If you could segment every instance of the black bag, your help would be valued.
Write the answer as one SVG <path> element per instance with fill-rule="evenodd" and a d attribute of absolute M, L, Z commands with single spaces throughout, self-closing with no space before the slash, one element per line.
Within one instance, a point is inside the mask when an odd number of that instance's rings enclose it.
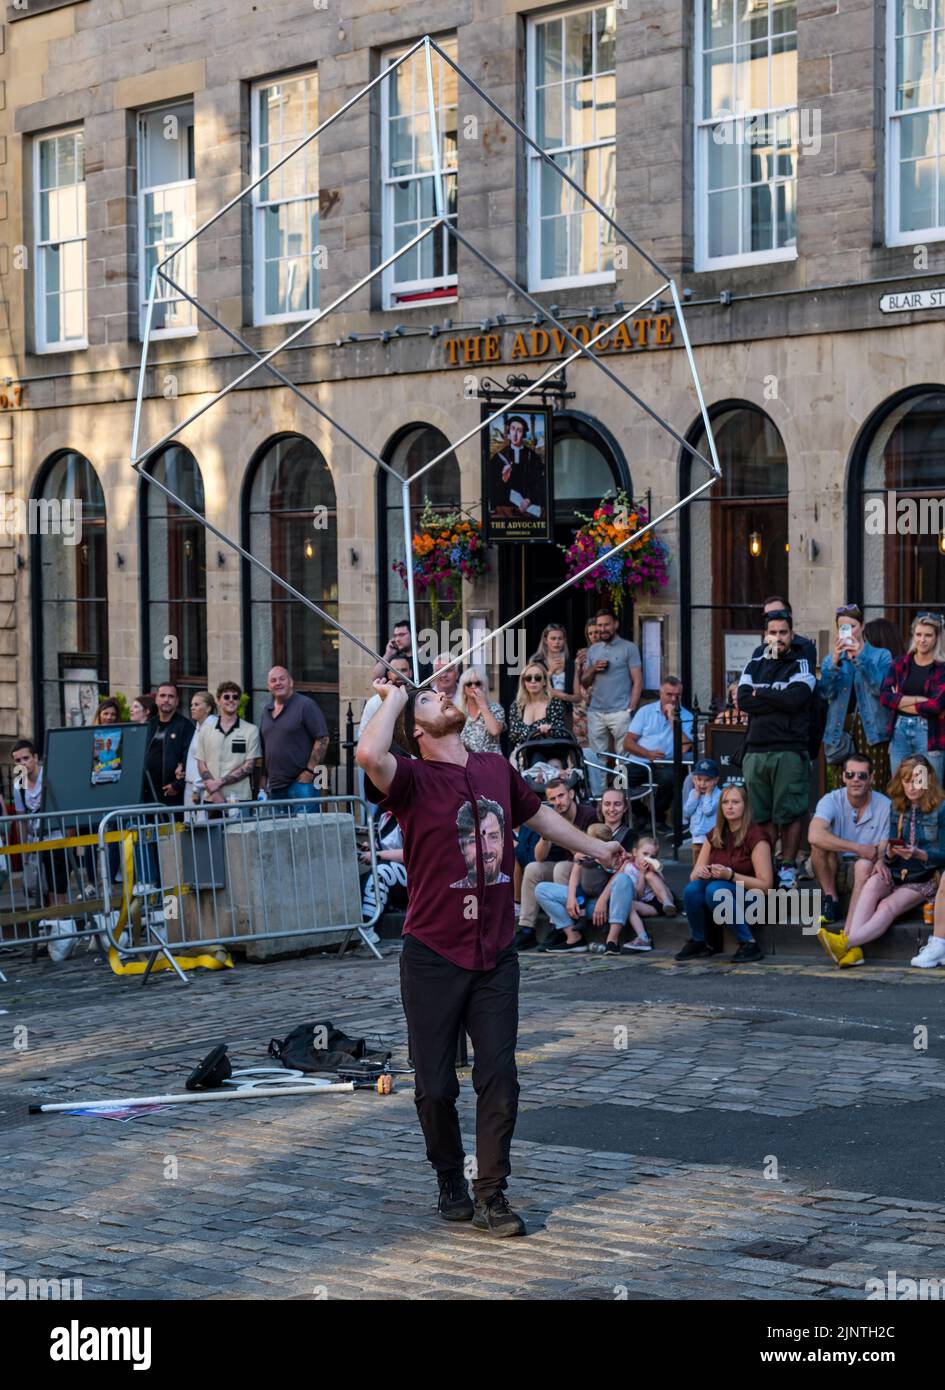
<path fill-rule="evenodd" d="M 369 1050 L 363 1038 L 351 1038 L 333 1027 L 329 1021 L 299 1025 L 283 1040 L 271 1039 L 268 1049 L 269 1056 L 281 1062 L 287 1068 L 309 1073 L 359 1069 L 371 1070 L 387 1063 L 391 1055 L 391 1051 Z"/>
<path fill-rule="evenodd" d="M 898 854 L 889 855 L 887 850 L 885 861 L 896 886 L 917 885 L 931 880 L 937 871 L 936 867 L 928 862 L 911 858 L 901 858 Z M 897 836 L 901 838 L 903 828 L 904 814 L 900 814 L 898 819 Z"/>

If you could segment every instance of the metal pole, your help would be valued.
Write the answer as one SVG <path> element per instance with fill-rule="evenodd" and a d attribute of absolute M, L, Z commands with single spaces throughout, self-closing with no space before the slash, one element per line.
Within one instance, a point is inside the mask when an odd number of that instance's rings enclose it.
<path fill-rule="evenodd" d="M 673 723 L 673 776 L 674 780 L 673 793 L 673 858 L 678 860 L 682 831 L 682 809 L 683 805 L 682 792 L 683 769 L 682 752 L 682 725 L 681 712 L 677 710 Z"/>
<path fill-rule="evenodd" d="M 412 551 L 412 532 L 410 516 L 410 481 L 405 479 L 402 485 L 402 502 L 404 525 L 406 574 L 407 578 L 409 619 L 411 635 L 411 653 L 414 684 L 419 684 L 418 637 L 416 626 L 416 612 L 414 578 Z"/>
<path fill-rule="evenodd" d="M 345 741 L 346 759 L 346 791 L 348 796 L 354 796 L 354 774 L 355 764 L 354 751 L 355 747 L 353 711 L 350 700 L 347 705 L 346 722 L 346 737 Z"/>

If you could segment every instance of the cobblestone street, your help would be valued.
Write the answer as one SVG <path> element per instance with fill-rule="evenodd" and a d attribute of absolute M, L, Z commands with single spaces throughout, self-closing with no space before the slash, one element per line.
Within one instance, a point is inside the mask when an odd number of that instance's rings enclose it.
<path fill-rule="evenodd" d="M 945 976 L 888 965 L 867 966 L 851 978 L 811 961 L 733 969 L 717 963 L 683 969 L 656 955 L 645 960 L 524 958 L 519 1056 L 522 1095 L 509 1196 L 528 1221 L 529 1238 L 503 1242 L 440 1222 L 407 1077 L 389 1098 L 371 1092 L 171 1108 L 122 1123 L 86 1116 L 26 1114 L 29 1103 L 175 1091 L 212 1044 L 225 1039 L 234 1066 L 262 1065 L 268 1042 L 300 1023 L 328 1019 L 352 1034 L 381 1037 L 402 1066 L 406 1043 L 397 985 L 397 945 L 386 945 L 384 961 L 320 957 L 193 976 L 188 988 L 165 976 L 145 987 L 115 978 L 91 956 L 59 966 L 6 954 L 0 1025 L 7 1041 L 2 1060 L 0 1246 L 5 1276 L 81 1278 L 84 1298 L 726 1298 L 863 1298 L 867 1278 L 945 1276 L 945 1211 L 932 1163 L 945 1107 L 940 1012 Z M 463 1131 L 471 1143 L 474 1098 L 468 1072 L 462 1074 Z"/>

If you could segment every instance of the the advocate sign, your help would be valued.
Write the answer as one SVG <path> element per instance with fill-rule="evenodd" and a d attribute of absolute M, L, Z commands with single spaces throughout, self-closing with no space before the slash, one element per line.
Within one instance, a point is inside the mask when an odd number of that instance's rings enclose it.
<path fill-rule="evenodd" d="M 511 330 L 447 339 L 444 344 L 447 364 L 451 366 L 522 361 L 569 355 L 575 348 L 562 330 L 555 327 L 549 329 Z M 605 322 L 591 323 L 578 322 L 570 328 L 576 340 L 586 346 L 598 334 L 602 335 L 591 350 L 597 353 L 619 353 L 672 344 L 672 315 L 641 316 L 621 323 L 610 333 Z"/>

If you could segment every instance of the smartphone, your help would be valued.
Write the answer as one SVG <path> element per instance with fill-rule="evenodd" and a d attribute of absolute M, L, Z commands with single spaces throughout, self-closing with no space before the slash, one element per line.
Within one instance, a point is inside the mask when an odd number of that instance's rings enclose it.
<path fill-rule="evenodd" d="M 841 645 L 848 647 L 853 646 L 853 629 L 851 624 L 847 623 L 839 624 L 839 637 Z"/>
<path fill-rule="evenodd" d="M 906 842 L 902 839 L 896 839 L 888 841 L 886 855 L 894 854 L 906 848 Z"/>

